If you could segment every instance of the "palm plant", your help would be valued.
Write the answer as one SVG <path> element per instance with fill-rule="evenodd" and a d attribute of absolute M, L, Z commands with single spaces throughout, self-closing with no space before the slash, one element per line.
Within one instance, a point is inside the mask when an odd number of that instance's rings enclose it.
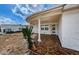
<path fill-rule="evenodd" d="M 29 44 L 28 43 L 28 48 L 31 49 L 32 47 L 32 37 L 31 39 L 32 31 L 33 27 L 25 27 L 27 28 L 23 28 L 22 30 L 24 38 L 27 39 Z"/>

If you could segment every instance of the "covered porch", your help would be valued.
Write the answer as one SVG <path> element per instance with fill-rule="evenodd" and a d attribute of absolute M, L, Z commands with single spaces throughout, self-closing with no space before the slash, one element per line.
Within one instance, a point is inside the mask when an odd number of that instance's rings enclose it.
<path fill-rule="evenodd" d="M 36 20 L 32 21 L 35 22 L 37 22 L 32 24 L 33 28 L 33 33 L 39 33 L 40 30 L 40 34 L 44 34 L 53 35 L 58 35 L 58 28 L 59 24 L 58 23 L 61 17 L 61 15 L 56 15 L 54 16 L 46 17 Z"/>
<path fill-rule="evenodd" d="M 33 26 L 33 33 L 37 33 L 38 35 L 38 42 L 41 42 L 41 34 L 43 34 L 47 35 L 45 34 L 50 35 L 57 35 L 58 37 L 59 33 L 59 24 L 60 18 L 61 20 L 63 6 L 59 6 L 61 7 L 56 8 L 52 10 L 52 9 L 41 12 L 31 15 L 33 16 L 27 17 L 28 21 L 30 24 L 30 26 Z"/>

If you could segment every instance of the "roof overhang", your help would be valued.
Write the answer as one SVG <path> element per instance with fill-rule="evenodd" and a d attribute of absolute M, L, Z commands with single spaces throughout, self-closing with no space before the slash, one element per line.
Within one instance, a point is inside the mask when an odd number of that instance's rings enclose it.
<path fill-rule="evenodd" d="M 40 19 L 41 24 L 44 23 L 57 23 L 61 17 L 61 15 L 56 15 L 52 16 L 46 17 Z M 32 19 L 28 22 L 30 22 L 30 24 L 38 24 L 38 19 Z"/>
<path fill-rule="evenodd" d="M 28 17 L 27 16 L 27 21 L 31 23 L 37 23 L 37 22 L 39 18 L 42 23 L 46 22 L 50 22 L 53 21 L 54 22 L 58 20 L 56 19 L 59 19 L 62 13 L 63 9 L 63 6 L 65 5 L 61 5 L 61 6 L 56 7 L 48 10 L 37 13 L 34 14 Z"/>

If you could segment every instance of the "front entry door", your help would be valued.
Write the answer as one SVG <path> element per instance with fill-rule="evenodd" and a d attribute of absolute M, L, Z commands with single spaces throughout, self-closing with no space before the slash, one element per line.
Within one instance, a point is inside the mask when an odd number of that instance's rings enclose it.
<path fill-rule="evenodd" d="M 56 34 L 56 24 L 52 24 L 54 25 L 51 25 L 51 34 Z"/>

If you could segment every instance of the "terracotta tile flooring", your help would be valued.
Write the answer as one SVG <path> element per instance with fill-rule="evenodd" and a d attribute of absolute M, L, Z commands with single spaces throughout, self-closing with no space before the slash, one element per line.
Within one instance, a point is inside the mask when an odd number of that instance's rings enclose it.
<path fill-rule="evenodd" d="M 73 49 L 64 48 L 62 47 L 60 42 L 57 36 L 55 35 L 41 35 L 41 38 L 42 42 L 38 44 L 36 43 L 34 43 L 34 48 L 31 49 L 35 52 L 33 53 L 32 54 L 46 55 L 79 55 L 79 51 L 71 50 Z M 37 40 L 37 37 L 36 38 Z"/>

